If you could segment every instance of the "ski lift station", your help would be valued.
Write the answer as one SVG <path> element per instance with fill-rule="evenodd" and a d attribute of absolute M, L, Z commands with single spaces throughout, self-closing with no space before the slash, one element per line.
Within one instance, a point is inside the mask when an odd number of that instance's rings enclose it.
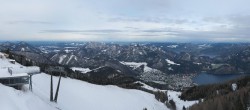
<path fill-rule="evenodd" d="M 0 83 L 2 83 L 4 85 L 16 87 L 19 87 L 26 84 L 29 84 L 29 89 L 32 90 L 32 75 L 39 74 L 40 72 L 40 68 L 36 66 L 32 66 L 28 67 L 21 65 L 17 63 L 15 63 L 15 60 L 5 58 L 4 54 L 0 53 L 0 59 L 2 63 L 0 65 Z"/>

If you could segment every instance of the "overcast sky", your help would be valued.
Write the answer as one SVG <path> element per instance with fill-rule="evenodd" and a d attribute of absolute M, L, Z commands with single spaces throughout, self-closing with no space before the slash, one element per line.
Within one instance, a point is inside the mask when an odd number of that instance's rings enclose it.
<path fill-rule="evenodd" d="M 84 41 L 166 41 L 189 42 L 193 41 L 198 42 L 250 42 L 250 0 L 0 0 L 0 40 L 61 40 Z"/>

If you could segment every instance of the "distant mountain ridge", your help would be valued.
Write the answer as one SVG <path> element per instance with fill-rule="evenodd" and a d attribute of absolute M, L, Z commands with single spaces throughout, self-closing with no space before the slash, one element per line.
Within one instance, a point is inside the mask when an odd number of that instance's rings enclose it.
<path fill-rule="evenodd" d="M 128 43 L 124 44 L 114 43 L 92 42 L 74 42 L 46 43 L 33 46 L 25 42 L 18 42 L 14 43 L 10 42 L 5 42 L 0 44 L 1 51 L 5 51 L 8 50 L 16 54 L 24 56 L 29 60 L 33 60 L 33 64 L 43 63 L 41 64 L 50 64 L 71 67 L 78 67 L 94 69 L 101 67 L 108 67 L 116 70 L 125 75 L 132 76 L 143 80 L 150 81 L 166 82 L 168 75 L 175 74 L 187 74 L 204 72 L 205 71 L 209 73 L 218 74 L 250 73 L 249 67 L 250 63 L 250 44 L 246 43 L 233 44 L 227 43 L 206 43 L 202 44 L 196 43 Z M 144 63 L 135 68 L 120 62 L 139 64 Z M 149 67 L 148 71 L 143 71 Z"/>

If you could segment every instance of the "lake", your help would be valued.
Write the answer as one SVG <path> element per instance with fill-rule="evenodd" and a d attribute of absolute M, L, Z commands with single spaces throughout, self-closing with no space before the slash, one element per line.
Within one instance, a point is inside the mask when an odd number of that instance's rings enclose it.
<path fill-rule="evenodd" d="M 242 76 L 244 76 L 247 74 L 211 74 L 205 73 L 201 73 L 199 74 L 195 77 L 193 78 L 193 82 L 199 85 L 204 85 L 209 84 L 220 83 L 230 80 L 238 78 Z"/>

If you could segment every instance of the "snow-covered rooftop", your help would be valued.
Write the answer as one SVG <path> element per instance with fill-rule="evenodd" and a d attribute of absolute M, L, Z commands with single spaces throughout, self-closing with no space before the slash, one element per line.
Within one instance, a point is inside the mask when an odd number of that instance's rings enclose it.
<path fill-rule="evenodd" d="M 13 74 L 11 75 L 8 73 L 0 73 L 0 79 L 5 78 L 10 78 L 17 77 L 21 77 L 28 76 L 28 74 L 26 73 Z"/>
<path fill-rule="evenodd" d="M 37 73 L 37 72 L 39 73 L 40 72 L 40 68 L 35 66 L 30 67 L 26 67 L 19 64 L 20 63 L 16 63 L 14 64 L 9 61 L 13 61 L 15 60 L 4 58 L 6 57 L 2 57 L 1 59 L 0 57 L 0 78 L 5 78 L 16 77 L 27 76 L 31 73 Z M 1 56 L 4 53 L 0 53 Z"/>
<path fill-rule="evenodd" d="M 26 73 L 31 74 L 40 73 L 40 68 L 35 66 L 30 66 L 32 67 L 27 67 L 13 68 L 9 68 L 12 72 L 12 74 Z"/>

